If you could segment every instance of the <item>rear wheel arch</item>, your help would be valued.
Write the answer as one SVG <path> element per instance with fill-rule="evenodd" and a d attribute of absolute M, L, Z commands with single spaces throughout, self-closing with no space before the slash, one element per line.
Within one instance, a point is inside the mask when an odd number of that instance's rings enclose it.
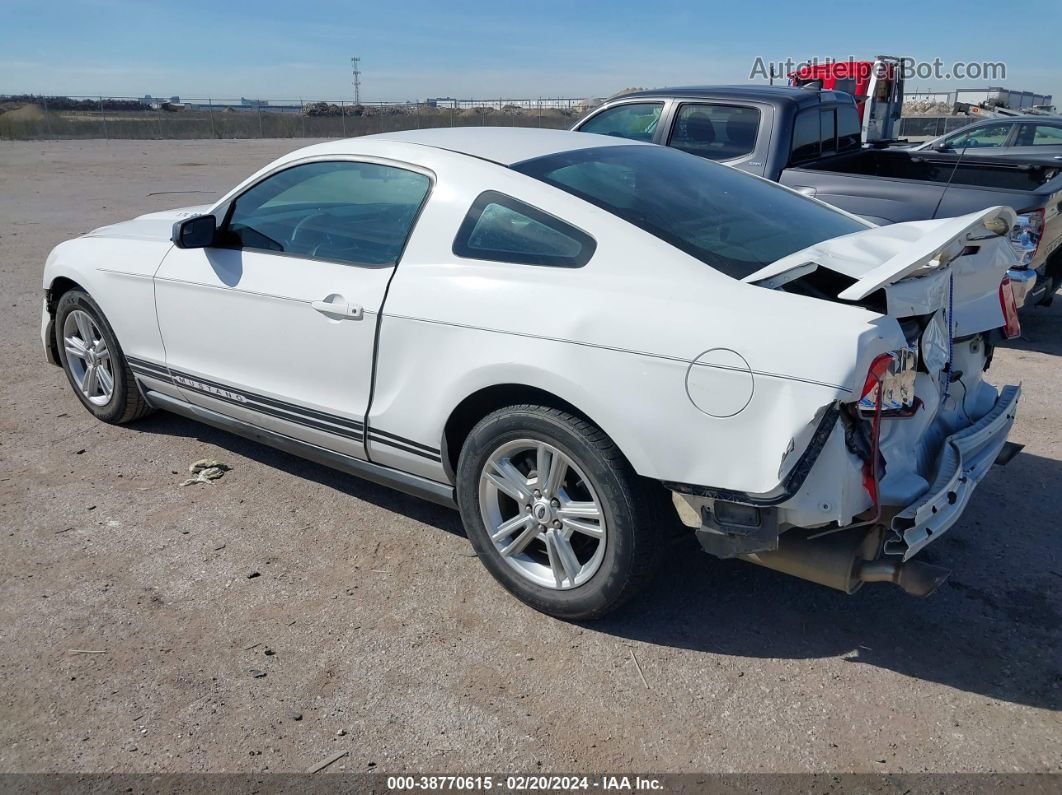
<path fill-rule="evenodd" d="M 465 397 L 451 412 L 444 426 L 442 442 L 442 463 L 448 477 L 454 482 L 458 461 L 464 442 L 471 431 L 480 420 L 495 411 L 510 406 L 533 404 L 565 411 L 589 421 L 606 432 L 602 426 L 586 413 L 568 401 L 542 388 L 516 383 L 506 383 L 485 387 Z"/>

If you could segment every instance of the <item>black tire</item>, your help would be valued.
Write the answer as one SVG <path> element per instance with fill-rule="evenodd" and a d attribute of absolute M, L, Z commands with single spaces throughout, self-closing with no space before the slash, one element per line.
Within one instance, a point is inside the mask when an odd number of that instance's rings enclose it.
<path fill-rule="evenodd" d="M 116 337 L 104 314 L 88 294 L 79 289 L 71 289 L 62 295 L 56 307 L 55 334 L 60 361 L 75 394 L 88 411 L 101 421 L 113 424 L 127 423 L 147 415 L 153 410 L 145 400 L 137 385 Z M 111 354 L 111 370 L 114 381 L 111 397 L 107 403 L 98 405 L 90 401 L 82 392 L 72 371 L 64 343 L 63 330 L 67 318 L 74 310 L 81 310 L 93 319 Z"/>
<path fill-rule="evenodd" d="M 668 534 L 660 531 L 667 521 L 662 514 L 665 489 L 638 476 L 618 448 L 604 432 L 588 420 L 558 409 L 535 405 L 519 405 L 498 410 L 482 419 L 472 430 L 462 446 L 457 469 L 458 502 L 467 535 L 483 564 L 508 591 L 536 610 L 565 620 L 587 620 L 599 618 L 621 606 L 651 580 L 668 540 Z M 542 586 L 520 574 L 506 562 L 491 539 L 480 511 L 480 477 L 492 454 L 504 444 L 522 439 L 542 441 L 556 448 L 572 460 L 592 484 L 607 523 L 607 542 L 599 567 L 585 583 L 563 590 Z"/>

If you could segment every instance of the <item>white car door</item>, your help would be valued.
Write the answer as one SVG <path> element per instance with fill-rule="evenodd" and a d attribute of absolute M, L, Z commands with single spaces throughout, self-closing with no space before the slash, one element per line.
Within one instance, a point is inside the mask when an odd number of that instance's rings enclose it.
<path fill-rule="evenodd" d="M 364 458 L 363 423 L 370 396 L 377 321 L 389 282 L 432 182 L 428 175 L 414 168 L 377 162 L 325 160 L 294 165 L 269 174 L 236 197 L 228 206 L 213 245 L 205 248 L 172 248 L 155 276 L 156 305 L 169 373 L 188 401 L 250 423 L 331 450 Z"/>

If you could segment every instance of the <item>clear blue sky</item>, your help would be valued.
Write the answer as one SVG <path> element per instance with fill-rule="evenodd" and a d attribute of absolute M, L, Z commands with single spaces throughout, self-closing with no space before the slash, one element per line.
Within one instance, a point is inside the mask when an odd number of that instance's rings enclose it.
<path fill-rule="evenodd" d="M 446 95 L 467 98 L 607 95 L 626 87 L 747 81 L 754 59 L 776 60 L 897 54 L 927 61 L 1004 61 L 1007 68 L 1007 87 L 1053 94 L 1062 105 L 1062 64 L 1059 54 L 1062 0 L 1025 0 L 1018 4 L 981 0 L 953 3 L 863 0 L 859 3 L 646 2 L 460 0 L 412 1 L 225 0 L 169 2 L 153 0 L 0 0 L 0 92 L 83 94 L 342 99 L 351 97 L 350 55 L 362 56 L 363 100 L 403 100 Z M 980 87 L 989 81 L 913 80 L 908 88 Z"/>

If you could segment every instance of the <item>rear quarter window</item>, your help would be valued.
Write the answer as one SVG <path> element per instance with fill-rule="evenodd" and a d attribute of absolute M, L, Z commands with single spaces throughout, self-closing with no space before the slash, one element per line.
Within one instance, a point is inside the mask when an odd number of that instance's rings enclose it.
<path fill-rule="evenodd" d="M 494 191 L 486 191 L 478 196 L 466 215 L 451 248 L 456 256 L 465 258 L 521 264 L 561 267 L 580 267 L 588 262 L 597 247 L 592 237 L 564 221 L 505 194 Z"/>

